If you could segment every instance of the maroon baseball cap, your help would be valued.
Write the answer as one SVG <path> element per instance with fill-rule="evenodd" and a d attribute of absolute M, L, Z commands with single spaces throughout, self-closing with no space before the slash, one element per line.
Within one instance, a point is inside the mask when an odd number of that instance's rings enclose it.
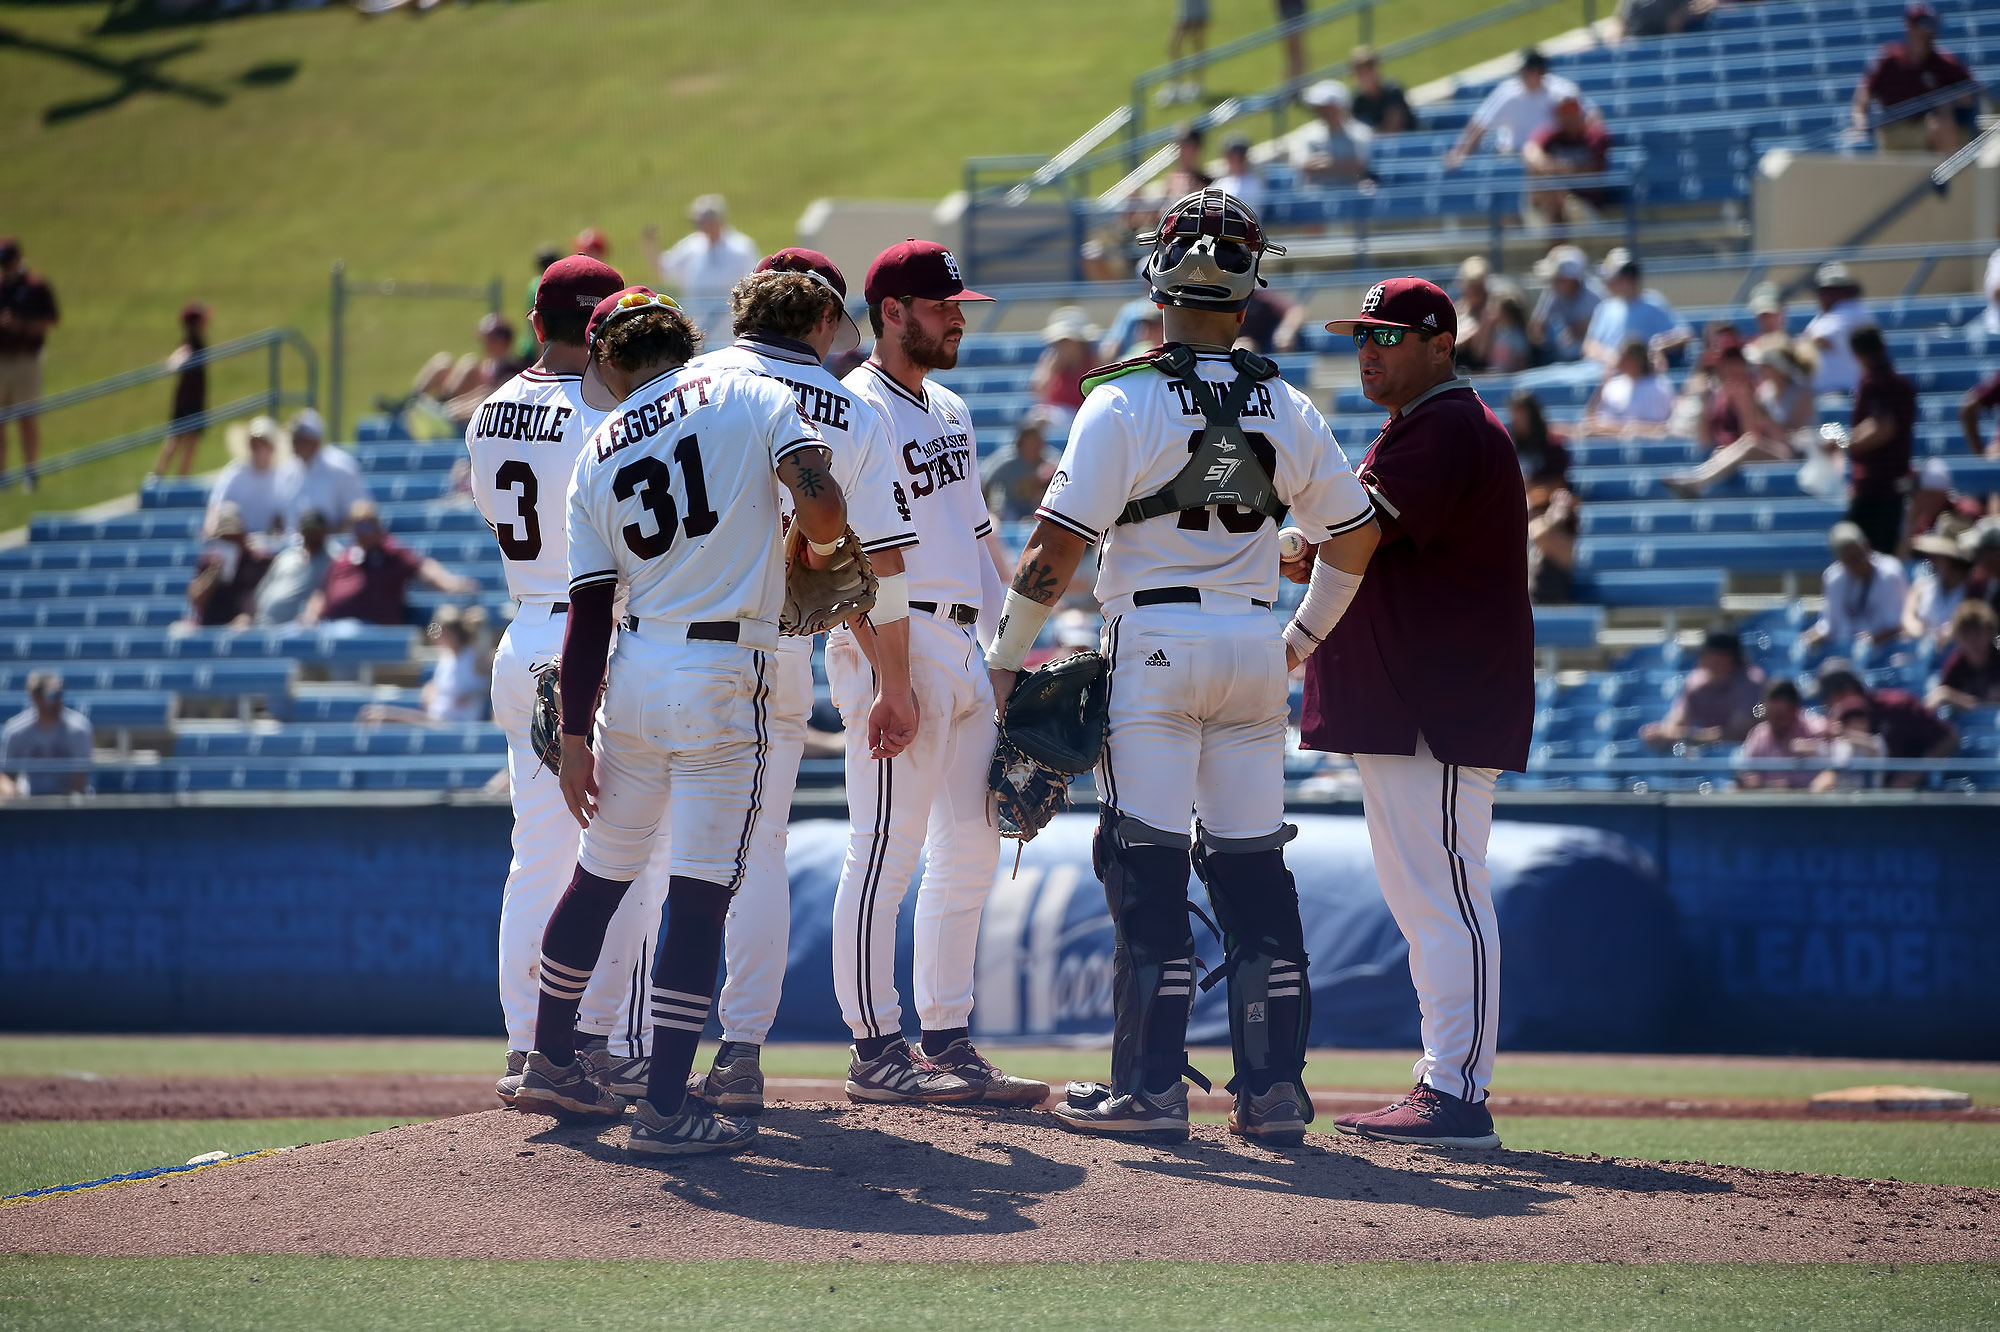
<path fill-rule="evenodd" d="M 871 307 L 891 298 L 916 298 L 939 301 L 984 301 L 994 299 L 965 287 L 959 265 L 949 249 L 937 243 L 912 238 L 886 249 L 872 262 L 866 277 L 864 296 Z"/>
<path fill-rule="evenodd" d="M 596 304 L 586 327 L 585 348 L 594 352 L 595 343 L 609 326 L 621 319 L 649 308 L 662 306 L 676 310 L 680 309 L 678 302 L 643 286 L 629 286 L 606 296 Z M 600 375 L 596 359 L 592 354 L 584 372 L 580 392 L 585 404 L 596 410 L 610 412 L 618 406 L 619 398 L 609 390 Z"/>
<path fill-rule="evenodd" d="M 764 258 L 756 267 L 757 272 L 786 272 L 812 275 L 831 288 L 840 299 L 844 331 L 836 336 L 832 351 L 837 354 L 848 352 L 859 346 L 860 336 L 858 326 L 846 309 L 847 285 L 839 268 L 823 253 L 803 247 L 786 247 Z"/>
<path fill-rule="evenodd" d="M 1360 315 L 1352 319 L 1331 321 L 1324 326 L 1335 334 L 1348 334 L 1366 327 L 1390 327 L 1411 329 L 1425 333 L 1448 333 L 1456 336 L 1456 317 L 1451 298 L 1435 284 L 1412 276 L 1384 280 L 1372 287 L 1363 300 Z"/>
<path fill-rule="evenodd" d="M 534 305 L 535 310 L 544 316 L 568 310 L 594 310 L 604 298 L 621 290 L 625 286 L 621 275 L 614 269 L 592 256 L 577 254 L 555 261 L 544 270 L 538 285 Z"/>
<path fill-rule="evenodd" d="M 1935 32 L 1939 25 L 1939 16 L 1933 5 L 1922 0 L 1906 5 L 1904 15 L 1906 22 L 1923 24 Z"/>

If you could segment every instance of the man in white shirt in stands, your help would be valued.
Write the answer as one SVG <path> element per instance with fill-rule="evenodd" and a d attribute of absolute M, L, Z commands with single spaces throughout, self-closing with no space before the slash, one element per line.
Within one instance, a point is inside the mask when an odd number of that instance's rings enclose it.
<path fill-rule="evenodd" d="M 1307 181 L 1321 186 L 1354 182 L 1370 175 L 1373 130 L 1350 116 L 1352 94 L 1339 80 L 1327 79 L 1312 84 L 1300 96 L 1305 105 L 1314 110 L 1319 119 L 1293 141 L 1292 157 Z"/>
<path fill-rule="evenodd" d="M 1443 162 L 1447 170 L 1456 170 L 1490 133 L 1496 153 L 1516 154 L 1538 129 L 1553 121 L 1557 104 L 1567 97 L 1582 98 L 1578 86 L 1563 76 L 1550 74 L 1548 59 L 1533 46 L 1523 51 L 1521 71 L 1498 84 L 1474 113 L 1457 143 L 1447 153 Z M 1595 108 L 1584 100 L 1585 113 L 1595 117 Z"/>
<path fill-rule="evenodd" d="M 1645 339 L 1634 337 L 1625 342 L 1616 368 L 1603 380 L 1586 413 L 1582 433 L 1586 435 L 1629 437 L 1663 435 L 1675 402 L 1675 391 L 1669 379 L 1655 369 Z"/>
<path fill-rule="evenodd" d="M 1873 551 L 1860 526 L 1843 520 L 1832 527 L 1828 543 L 1836 559 L 1823 574 L 1824 605 L 1821 617 L 1804 635 L 1809 646 L 1830 642 L 1835 652 L 1849 652 L 1859 639 L 1880 645 L 1900 637 L 1907 582 L 1903 567 L 1893 556 Z"/>
<path fill-rule="evenodd" d="M 325 515 L 333 531 L 346 531 L 353 504 L 369 496 L 357 463 L 347 451 L 324 443 L 324 426 L 317 411 L 305 407 L 293 419 L 289 434 L 293 458 L 278 469 L 276 488 L 287 532 L 297 532 L 300 514 L 310 510 Z"/>
<path fill-rule="evenodd" d="M 1254 210 L 1262 209 L 1268 188 L 1260 170 L 1250 159 L 1251 140 L 1243 134 L 1232 134 L 1225 143 L 1225 173 L 1215 181 L 1215 186 L 1237 198 Z"/>
<path fill-rule="evenodd" d="M 705 194 L 695 199 L 688 212 L 695 229 L 657 257 L 657 269 L 663 281 L 673 287 L 680 298 L 681 305 L 710 343 L 725 346 L 732 335 L 729 295 L 736 283 L 755 269 L 762 256 L 753 239 L 727 225 L 726 202 L 721 194 Z M 649 227 L 646 234 L 649 246 L 657 243 L 657 231 Z"/>
<path fill-rule="evenodd" d="M 246 532 L 259 537 L 284 528 L 285 511 L 278 492 L 279 471 L 275 464 L 278 422 L 268 415 L 260 415 L 249 423 L 245 456 L 226 465 L 211 492 L 208 507 L 208 528 L 212 526 L 222 503 L 237 504 Z"/>
<path fill-rule="evenodd" d="M 1837 261 L 1821 265 L 1815 275 L 1815 287 L 1821 310 L 1806 327 L 1802 335 L 1813 344 L 1819 355 L 1819 365 L 1812 384 L 1816 393 L 1853 393 L 1860 382 L 1860 365 L 1849 345 L 1849 337 L 1856 328 L 1875 325 L 1874 318 L 1861 298 L 1861 287 L 1845 264 Z"/>

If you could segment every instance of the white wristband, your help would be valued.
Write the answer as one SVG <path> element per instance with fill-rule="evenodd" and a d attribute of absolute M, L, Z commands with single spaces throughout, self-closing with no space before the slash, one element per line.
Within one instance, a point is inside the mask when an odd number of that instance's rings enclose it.
<path fill-rule="evenodd" d="M 894 574 L 879 576 L 875 603 L 866 617 L 870 624 L 877 629 L 908 618 L 910 612 L 906 572 L 899 572 Z"/>
<path fill-rule="evenodd" d="M 1053 608 L 1010 589 L 1006 594 L 996 636 L 986 655 L 988 669 L 1017 671 L 1021 669 L 1027 654 L 1032 648 Z"/>
<path fill-rule="evenodd" d="M 841 542 L 840 536 L 830 543 L 820 543 L 807 536 L 806 543 L 813 553 L 822 557 L 830 556 L 839 549 Z"/>
<path fill-rule="evenodd" d="M 1315 560 L 1307 592 L 1284 631 L 1285 641 L 1297 656 L 1303 658 L 1310 655 L 1338 623 L 1355 596 L 1363 576 L 1343 571 L 1321 560 Z"/>

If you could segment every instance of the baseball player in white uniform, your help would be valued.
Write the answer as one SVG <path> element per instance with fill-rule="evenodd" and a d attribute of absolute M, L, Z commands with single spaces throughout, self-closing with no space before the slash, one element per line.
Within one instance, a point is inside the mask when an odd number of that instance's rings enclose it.
<path fill-rule="evenodd" d="M 917 541 L 907 494 L 891 475 L 888 438 L 880 414 L 824 368 L 825 356 L 857 346 L 860 333 L 845 311 L 846 282 L 836 265 L 817 251 L 787 248 L 766 258 L 731 294 L 735 343 L 694 360 L 694 370 L 731 367 L 769 376 L 789 388 L 831 452 L 831 470 L 848 502 L 848 518 L 880 581 L 876 604 L 859 628 L 838 630 L 866 654 L 877 675 L 867 722 L 867 748 L 871 757 L 894 757 L 914 739 L 918 720 L 909 678 L 908 594 L 904 573 L 905 554 Z M 812 636 L 786 635 L 775 654 L 768 728 L 770 740 L 765 805 L 744 879 L 729 909 L 725 942 L 725 978 L 718 1006 L 723 1035 L 710 1071 L 696 1076 L 690 1088 L 728 1115 L 758 1114 L 764 1106 L 760 1051 L 777 1013 L 788 955 L 790 906 L 786 853 L 787 820 L 813 703 Z"/>
<path fill-rule="evenodd" d="M 930 370 L 954 367 L 965 320 L 959 302 L 990 299 L 966 288 L 953 255 L 941 245 L 912 239 L 883 251 L 869 268 L 864 291 L 877 340 L 874 356 L 843 382 L 883 415 L 898 483 L 914 515 L 920 550 L 907 571 L 910 672 L 920 719 L 915 742 L 894 757 L 872 753 L 862 725 L 878 686 L 855 634 L 833 634 L 826 658 L 833 698 L 847 724 L 846 780 L 851 821 L 850 842 L 834 906 L 833 969 L 836 994 L 855 1041 L 846 1090 L 856 1101 L 1040 1104 L 1047 1085 L 1007 1075 L 977 1053 L 969 1034 L 979 922 L 998 865 L 999 835 L 989 809 L 987 774 L 996 740 L 993 700 L 973 626 L 999 581 L 982 541 L 992 527 L 977 481 L 976 447 L 968 409 L 958 396 L 927 379 Z M 928 851 L 915 914 L 914 999 L 922 1031 L 920 1055 L 905 1040 L 894 972 L 898 907 L 926 846 Z"/>
<path fill-rule="evenodd" d="M 527 1057 L 517 1105 L 615 1117 L 624 1103 L 600 1085 L 572 1045 L 576 1005 L 591 978 L 610 919 L 646 862 L 663 819 L 670 825 L 669 886 L 650 990 L 652 1042 L 647 1095 L 638 1102 L 628 1148 L 661 1155 L 736 1150 L 754 1138 L 755 1121 L 724 1116 L 685 1092 L 694 1052 L 711 1009 L 729 900 L 742 881 L 765 808 L 772 666 L 785 587 L 779 516 L 779 483 L 790 491 L 807 561 L 820 568 L 846 530 L 845 505 L 822 441 L 786 386 L 745 370 L 689 368 L 700 334 L 671 300 L 632 287 L 599 303 L 585 335 L 590 354 L 581 391 L 586 403 L 610 412 L 580 456 L 569 490 L 570 613 L 563 653 L 562 789 L 583 830 L 575 875 L 545 930 L 536 1047 Z M 629 610 L 611 654 L 614 594 L 623 586 Z"/>
<path fill-rule="evenodd" d="M 1378 537 L 1370 504 L 1319 412 L 1263 358 L 1230 350 L 1267 247 L 1253 210 L 1213 188 L 1180 199 L 1140 243 L 1154 245 L 1146 270 L 1153 300 L 1164 308 L 1167 344 L 1146 356 L 1095 373 L 1016 573 L 988 659 L 997 696 L 1006 698 L 1026 654 L 1090 545 L 1102 544 L 1095 592 L 1105 611 L 1109 723 L 1098 779 L 1102 815 L 1093 851 L 1115 922 L 1112 1082 L 1074 1085 L 1056 1113 L 1066 1128 L 1093 1134 L 1185 1139 L 1189 1074 L 1185 1041 L 1194 987 L 1194 940 L 1186 903 L 1190 862 L 1207 887 L 1227 952 L 1208 984 L 1227 976 L 1234 1060 L 1232 1130 L 1266 1142 L 1298 1141 L 1312 1112 L 1301 1079 L 1311 1003 L 1296 889 L 1284 862 L 1283 773 L 1288 672 L 1346 607 Z M 1320 561 L 1296 621 L 1287 628 L 1270 613 L 1279 582 L 1278 524 L 1287 515 L 1319 544 Z"/>
<path fill-rule="evenodd" d="M 567 486 L 578 455 L 601 417 L 580 399 L 585 324 L 597 302 L 625 286 L 617 271 L 588 256 L 562 258 L 543 272 L 531 317 L 544 356 L 489 397 L 466 429 L 474 502 L 498 538 L 509 588 L 520 607 L 496 651 L 492 676 L 492 709 L 508 740 L 508 768 L 514 816 L 513 856 L 502 900 L 499 940 L 500 999 L 508 1036 L 507 1074 L 495 1087 L 502 1100 L 513 1103 L 525 1057 L 534 1042 L 542 932 L 575 866 L 579 828 L 564 806 L 558 778 L 535 754 L 528 740 L 538 672 L 559 653 L 567 618 L 568 549 L 564 525 Z M 606 949 L 578 1011 L 586 1052 L 614 1087 L 635 1092 L 643 1087 L 646 1032 L 642 1003 L 665 876 L 661 870 L 644 874 L 611 923 Z"/>

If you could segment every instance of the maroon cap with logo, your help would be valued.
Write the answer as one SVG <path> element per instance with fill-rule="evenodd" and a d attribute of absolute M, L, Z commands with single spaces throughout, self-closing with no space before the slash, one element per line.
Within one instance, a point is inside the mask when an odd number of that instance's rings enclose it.
<path fill-rule="evenodd" d="M 831 350 L 838 355 L 859 347 L 860 332 L 852 317 L 846 310 L 847 284 L 839 268 L 823 253 L 803 247 L 788 247 L 772 254 L 760 262 L 755 272 L 787 272 L 813 275 L 827 285 L 842 299 L 842 327 Z"/>
<path fill-rule="evenodd" d="M 875 259 L 867 273 L 864 291 L 865 300 L 872 306 L 891 298 L 916 298 L 939 301 L 985 301 L 993 298 L 966 288 L 956 259 L 944 245 L 912 238 L 888 248 Z"/>
<path fill-rule="evenodd" d="M 1325 329 L 1336 334 L 1347 334 L 1366 327 L 1391 327 L 1411 329 L 1424 333 L 1448 333 L 1456 336 L 1456 317 L 1451 298 L 1436 284 L 1411 276 L 1382 281 L 1370 289 L 1362 303 L 1360 315 L 1355 318 L 1328 322 Z"/>
<path fill-rule="evenodd" d="M 593 351 L 596 342 L 610 324 L 626 316 L 659 306 L 680 310 L 678 303 L 643 286 L 629 286 L 606 296 L 596 304 L 586 327 L 585 346 Z M 583 375 L 579 392 L 587 406 L 600 411 L 612 411 L 620 401 L 602 379 L 596 357 L 592 354 Z"/>
<path fill-rule="evenodd" d="M 595 258 L 579 254 L 555 261 L 544 270 L 537 288 L 534 309 L 545 317 L 562 311 L 593 310 L 606 297 L 621 290 L 625 285 L 619 272 Z"/>

